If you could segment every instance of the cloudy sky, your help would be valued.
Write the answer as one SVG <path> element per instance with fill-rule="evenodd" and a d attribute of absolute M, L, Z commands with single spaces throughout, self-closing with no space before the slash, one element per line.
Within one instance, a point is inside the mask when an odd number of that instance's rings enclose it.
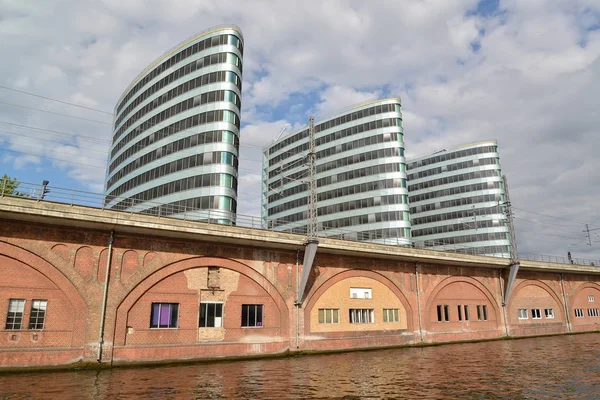
<path fill-rule="evenodd" d="M 508 176 L 516 220 L 519 251 L 563 256 L 570 250 L 574 257 L 600 259 L 600 9 L 600 0 L 427 0 L 361 1 L 161 0 L 0 0 L 0 172 L 34 184 L 50 179 L 50 185 L 100 193 L 103 188 L 113 109 L 118 97 L 136 75 L 163 52 L 197 32 L 218 24 L 237 24 L 245 36 L 244 75 L 239 200 L 239 214 L 260 215 L 261 148 L 275 138 L 286 122 L 297 128 L 306 122 L 310 114 L 324 115 L 372 98 L 402 97 L 407 157 L 416 157 L 440 149 L 488 139 L 499 140 L 503 172 Z M 102 111 L 92 111 L 6 89 L 18 90 Z M 588 246 L 585 223 L 589 224 L 592 245 Z"/>

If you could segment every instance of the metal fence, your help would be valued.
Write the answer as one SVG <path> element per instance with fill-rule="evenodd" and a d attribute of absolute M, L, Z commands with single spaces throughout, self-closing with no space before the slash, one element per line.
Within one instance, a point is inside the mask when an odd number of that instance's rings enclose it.
<path fill-rule="evenodd" d="M 126 200 L 126 205 L 122 210 L 109 209 L 113 211 L 134 214 L 142 214 L 160 217 L 195 221 L 212 224 L 227 225 L 234 225 L 240 227 L 278 231 L 283 230 L 265 227 L 272 226 L 285 225 L 289 228 L 285 232 L 302 235 L 306 235 L 307 229 L 305 222 L 299 222 L 290 228 L 290 221 L 266 219 L 257 216 L 238 214 L 232 212 L 212 209 L 205 209 L 155 202 L 138 200 L 124 197 L 116 197 L 113 199 Z M 97 209 L 106 209 L 106 196 L 102 194 L 39 184 L 2 179 L 0 183 L 0 197 L 20 197 L 40 201 L 45 201 L 89 207 Z M 343 228 L 333 228 L 318 231 L 319 237 L 329 237 L 349 241 L 360 241 L 395 246 L 409 247 L 436 251 L 493 257 L 510 258 L 509 253 L 501 251 L 490 252 L 489 248 L 455 244 L 453 245 L 446 244 L 440 249 L 441 244 L 430 241 L 413 241 L 409 244 L 410 238 L 389 237 L 387 228 L 375 233 L 365 233 Z M 590 266 L 600 266 L 600 260 L 595 260 L 526 253 L 519 253 L 519 259 L 552 263 L 585 265 Z"/>

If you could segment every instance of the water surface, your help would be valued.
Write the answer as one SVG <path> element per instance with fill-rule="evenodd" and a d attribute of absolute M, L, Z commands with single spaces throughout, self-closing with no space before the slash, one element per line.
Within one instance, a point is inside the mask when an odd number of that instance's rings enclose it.
<path fill-rule="evenodd" d="M 326 399 L 330 398 L 363 399 L 393 398 L 424 399 L 600 399 L 600 334 L 590 334 L 416 348 L 392 349 L 352 353 L 247 361 L 226 362 L 145 368 L 123 368 L 111 370 L 33 373 L 0 375 L 0 399 L 241 399 Z"/>

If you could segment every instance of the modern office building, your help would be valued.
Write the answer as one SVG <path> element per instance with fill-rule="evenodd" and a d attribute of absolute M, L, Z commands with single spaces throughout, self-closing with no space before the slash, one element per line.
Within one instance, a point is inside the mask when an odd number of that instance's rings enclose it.
<path fill-rule="evenodd" d="M 317 211 L 319 236 L 410 245 L 410 225 L 401 108 L 400 99 L 392 98 L 359 105 L 315 123 L 315 137 L 317 188 Z M 308 169 L 306 158 L 309 147 L 309 130 L 307 126 L 270 144 L 264 151 L 262 217 L 266 227 L 277 230 L 300 233 L 306 233 L 308 205 L 307 187 Z"/>
<path fill-rule="evenodd" d="M 408 162 L 408 183 L 413 246 L 438 250 L 462 252 L 476 254 L 509 257 L 511 241 L 507 217 L 503 213 L 505 192 L 499 159 L 498 147 L 496 141 L 490 141 L 463 146 L 452 150 L 443 150 Z"/>
<path fill-rule="evenodd" d="M 238 154 L 239 144 L 242 77 L 243 37 L 239 27 L 229 26 L 209 29 L 186 40 L 164 54 L 146 68 L 124 91 L 115 108 L 114 131 L 106 179 L 105 203 L 108 208 L 159 215 L 166 215 L 234 224 L 237 203 Z"/>

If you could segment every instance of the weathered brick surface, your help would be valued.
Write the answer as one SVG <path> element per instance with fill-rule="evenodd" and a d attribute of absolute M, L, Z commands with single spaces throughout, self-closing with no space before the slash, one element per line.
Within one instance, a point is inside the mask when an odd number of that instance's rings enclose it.
<path fill-rule="evenodd" d="M 445 266 L 434 262 L 418 263 L 390 258 L 373 258 L 318 252 L 301 308 L 295 307 L 297 280 L 303 267 L 295 262 L 303 256 L 295 251 L 169 237 L 147 236 L 116 232 L 112 256 L 108 260 L 108 243 L 111 232 L 4 220 L 0 228 L 0 368 L 96 362 L 106 268 L 110 261 L 109 287 L 106 311 L 102 362 L 126 362 L 273 354 L 289 351 L 316 350 L 320 351 L 403 345 L 416 343 L 497 338 L 507 335 L 520 336 L 596 330 L 600 329 L 600 317 L 588 316 L 588 309 L 600 308 L 600 275 L 520 270 L 507 304 L 503 308 L 502 297 L 509 270 L 489 267 Z M 176 329 L 150 329 L 150 310 L 153 302 L 179 303 L 179 323 Z M 223 326 L 219 328 L 198 328 L 199 305 L 202 301 L 223 302 Z M 5 320 L 10 298 L 27 300 L 21 330 L 5 330 Z M 28 330 L 31 302 L 35 299 L 48 300 L 47 316 L 43 330 Z M 263 326 L 251 328 L 241 326 L 242 304 L 264 304 Z M 366 308 L 375 310 L 375 324 L 349 324 L 349 308 Z M 519 308 L 532 309 L 553 309 L 555 318 L 518 319 Z M 340 324 L 318 324 L 318 308 L 340 309 Z M 350 287 L 364 287 L 372 289 L 372 299 L 351 299 Z M 383 308 L 397 308 L 401 317 L 399 323 L 383 323 Z M 448 306 L 451 321 L 438 322 L 437 305 Z M 469 305 L 469 320 L 458 321 L 458 305 Z M 476 305 L 487 306 L 487 320 L 477 320 Z M 575 308 L 584 309 L 584 317 L 575 317 Z"/>

